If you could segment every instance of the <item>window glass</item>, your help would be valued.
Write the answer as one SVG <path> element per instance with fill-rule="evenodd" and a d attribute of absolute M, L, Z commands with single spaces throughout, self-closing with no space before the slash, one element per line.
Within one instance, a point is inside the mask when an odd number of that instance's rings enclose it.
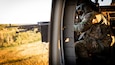
<path fill-rule="evenodd" d="M 107 6 L 111 5 L 112 0 L 105 0 L 101 1 L 103 0 L 98 0 L 100 6 Z M 95 2 L 95 0 L 91 0 L 94 2 Z"/>

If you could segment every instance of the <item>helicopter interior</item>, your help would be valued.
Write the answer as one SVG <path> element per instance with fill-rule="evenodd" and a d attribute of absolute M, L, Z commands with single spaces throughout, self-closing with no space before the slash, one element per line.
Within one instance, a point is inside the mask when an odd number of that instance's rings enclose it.
<path fill-rule="evenodd" d="M 76 8 L 78 0 L 66 0 L 55 1 L 53 0 L 52 3 L 51 21 L 50 32 L 50 37 L 49 41 L 50 43 L 49 60 L 49 64 L 52 65 L 82 65 L 80 64 L 85 65 L 87 65 L 87 64 L 85 64 L 80 60 L 78 60 L 75 54 L 74 39 L 74 34 L 73 30 L 74 30 L 73 28 L 76 11 Z M 93 58 L 91 62 L 87 61 L 88 62 L 92 64 L 88 64 L 88 65 L 97 65 L 101 64 L 106 65 L 113 65 L 115 64 L 114 59 L 115 61 L 115 49 L 114 40 L 115 42 L 114 37 L 113 40 L 113 44 L 110 48 L 103 52 L 99 54 L 93 54 L 95 55 L 91 57 Z M 105 17 L 106 16 L 108 21 L 110 22 L 110 26 L 112 30 L 113 34 L 113 37 L 115 36 L 115 7 L 113 4 L 114 2 L 115 4 L 115 1 L 113 0 L 112 0 L 112 5 L 108 6 L 99 6 L 99 11 L 100 9 L 101 13 L 105 13 Z M 95 0 L 95 3 L 99 5 L 98 0 Z M 58 43 L 60 46 L 60 48 L 58 48 Z M 79 0 L 80 1 L 82 0 Z M 70 22 L 71 21 L 73 22 Z"/>

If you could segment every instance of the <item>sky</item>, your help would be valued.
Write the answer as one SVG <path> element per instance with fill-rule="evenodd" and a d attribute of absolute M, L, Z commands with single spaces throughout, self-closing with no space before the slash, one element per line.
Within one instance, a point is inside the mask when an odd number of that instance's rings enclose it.
<path fill-rule="evenodd" d="M 0 0 L 0 24 L 37 24 L 37 22 L 41 22 L 42 20 L 42 22 L 46 21 L 50 21 L 51 6 L 51 0 Z"/>
<path fill-rule="evenodd" d="M 41 22 L 50 21 L 51 9 L 51 5 L 52 1 L 50 0 L 0 0 L 0 24 L 37 24 L 37 22 Z M 101 5 L 104 4 L 104 5 L 106 4 L 110 4 L 111 2 L 111 0 L 104 0 L 102 3 L 101 0 L 99 0 L 99 1 Z"/>

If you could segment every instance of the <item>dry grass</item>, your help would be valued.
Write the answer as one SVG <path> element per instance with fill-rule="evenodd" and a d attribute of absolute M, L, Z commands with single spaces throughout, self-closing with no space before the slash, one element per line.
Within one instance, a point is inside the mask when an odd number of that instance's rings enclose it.
<path fill-rule="evenodd" d="M 17 28 L 19 27 L 16 27 L 12 28 L 14 27 L 8 28 L 5 27 L 9 25 L 7 24 L 0 24 L 0 47 L 5 47 L 17 45 L 28 43 L 33 42 L 40 40 L 41 40 L 41 33 L 39 32 L 35 32 L 38 30 L 37 29 L 38 28 L 33 28 L 35 29 L 37 30 L 36 31 L 35 30 L 31 30 L 25 31 L 26 30 L 25 28 L 23 32 L 16 33 L 17 31 L 21 31 L 22 30 Z M 12 25 L 13 25 L 13 24 L 12 23 Z"/>
<path fill-rule="evenodd" d="M 44 43 L 40 41 L 38 42 L 27 44 L 25 44 L 13 47 L 1 48 L 0 51 L 0 65 L 48 65 L 48 43 Z"/>

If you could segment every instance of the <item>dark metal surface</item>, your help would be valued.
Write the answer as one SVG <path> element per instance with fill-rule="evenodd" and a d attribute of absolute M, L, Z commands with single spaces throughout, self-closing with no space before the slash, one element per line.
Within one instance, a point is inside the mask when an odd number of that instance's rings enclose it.
<path fill-rule="evenodd" d="M 59 43 L 60 33 L 60 25 L 62 12 L 64 0 L 53 0 L 52 2 L 52 6 L 51 17 L 51 21 L 50 32 L 49 36 L 50 34 L 49 43 L 50 41 L 49 50 L 50 50 L 49 53 L 49 65 L 61 65 L 60 61 L 59 52 L 59 45 L 60 41 Z"/>
<path fill-rule="evenodd" d="M 74 18 L 75 15 L 75 12 L 77 3 L 76 0 L 66 0 L 64 12 L 64 18 L 62 19 L 64 19 L 63 23 L 64 31 L 63 30 L 64 37 L 63 35 L 64 42 L 63 40 L 64 48 L 64 53 L 65 61 L 65 65 L 76 65 L 76 58 L 75 53 L 74 40 L 74 27 L 73 29 L 74 21 L 75 16 Z"/>

